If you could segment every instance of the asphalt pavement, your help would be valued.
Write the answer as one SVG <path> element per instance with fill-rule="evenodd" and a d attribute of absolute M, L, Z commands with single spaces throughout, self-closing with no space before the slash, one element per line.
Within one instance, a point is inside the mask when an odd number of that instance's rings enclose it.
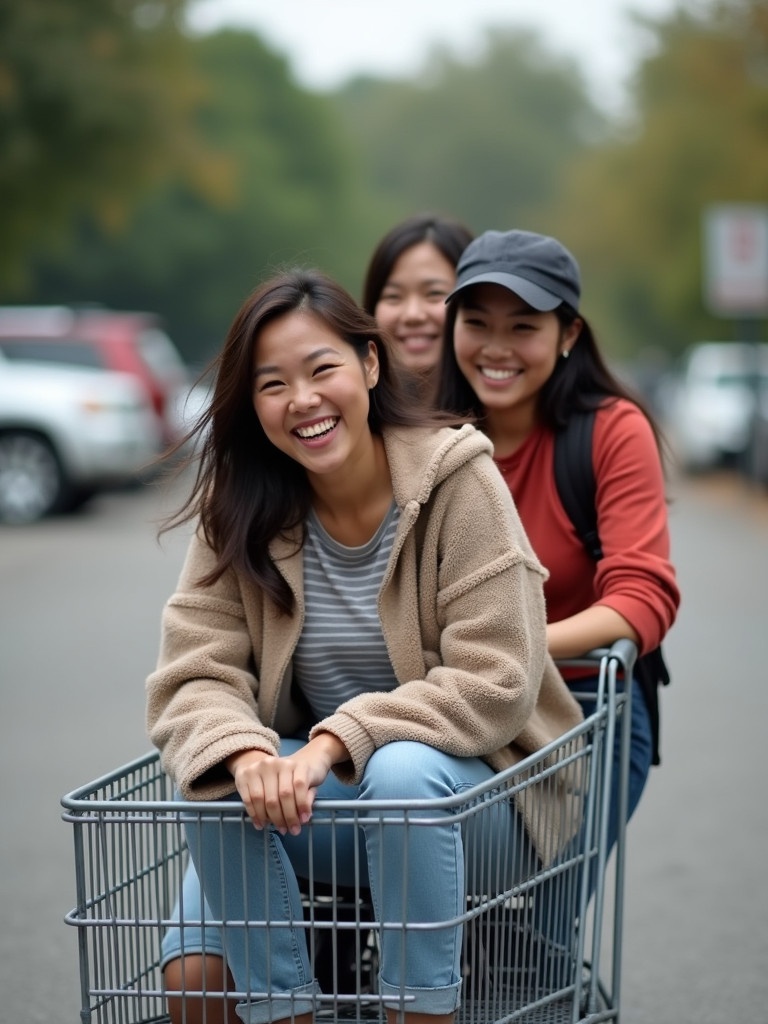
<path fill-rule="evenodd" d="M 662 767 L 655 769 L 629 831 L 624 941 L 623 1024 L 766 1024 L 768 1020 L 768 888 L 764 879 L 768 850 L 765 739 L 768 722 L 768 619 L 765 592 L 768 579 L 768 497 L 727 476 L 675 484 L 670 508 L 674 553 L 683 591 L 681 615 L 665 645 L 673 677 L 662 704 Z M 60 796 L 150 749 L 144 730 L 144 680 L 156 658 L 161 606 L 175 584 L 187 540 L 183 530 L 156 542 L 156 520 L 181 492 L 154 487 L 100 498 L 79 515 L 0 532 L 0 794 L 2 814 L 0 829 L 0 1024 L 76 1024 L 80 1010 L 76 935 L 62 920 L 74 901 L 74 864 L 71 827 L 61 821 Z"/>

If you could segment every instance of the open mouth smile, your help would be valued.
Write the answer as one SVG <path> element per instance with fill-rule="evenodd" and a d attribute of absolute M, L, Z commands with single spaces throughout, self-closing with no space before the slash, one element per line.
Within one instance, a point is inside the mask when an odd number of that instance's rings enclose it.
<path fill-rule="evenodd" d="M 414 352 L 422 351 L 431 347 L 438 341 L 438 337 L 427 334 L 417 334 L 399 335 L 398 340 L 404 346 L 407 351 Z"/>
<path fill-rule="evenodd" d="M 299 439 L 309 442 L 321 440 L 328 436 L 334 429 L 340 421 L 340 417 L 327 417 L 314 423 L 297 427 L 292 431 Z"/>
<path fill-rule="evenodd" d="M 482 377 L 490 381 L 501 382 L 510 380 L 520 375 L 523 370 L 504 368 L 496 368 L 485 366 L 479 366 L 478 369 Z"/>

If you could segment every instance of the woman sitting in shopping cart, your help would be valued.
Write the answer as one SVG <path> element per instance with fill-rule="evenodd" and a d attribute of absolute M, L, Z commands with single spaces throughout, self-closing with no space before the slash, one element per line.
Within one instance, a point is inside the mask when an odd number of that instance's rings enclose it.
<path fill-rule="evenodd" d="M 214 920 L 289 922 L 304 919 L 295 875 L 307 871 L 308 834 L 312 832 L 314 877 L 348 877 L 359 853 L 353 829 L 337 830 L 330 851 L 331 829 L 307 828 L 316 798 L 412 801 L 448 797 L 484 781 L 570 730 L 583 716 L 547 652 L 544 572 L 528 541 L 485 436 L 474 428 L 418 410 L 400 372 L 393 374 L 382 331 L 342 288 L 315 271 L 295 271 L 270 279 L 245 302 L 230 329 L 218 361 L 212 405 L 197 428 L 202 452 L 192 493 L 172 522 L 197 521 L 179 583 L 164 611 L 159 665 L 148 681 L 148 729 L 183 800 L 241 799 L 253 824 L 243 840 L 237 824 L 188 824 L 186 840 Z M 403 872 L 403 835 L 363 824 L 368 877 L 377 920 L 400 920 L 405 905 L 410 923 L 456 920 L 465 908 L 462 828 L 415 828 L 406 834 L 408 872 Z M 242 1021 L 310 1020 L 317 992 L 303 928 L 223 927 L 223 950 L 237 990 L 248 995 L 237 1008 Z M 451 1021 L 460 999 L 460 926 L 383 934 L 379 991 L 392 1013 L 406 1000 L 407 1020 Z M 551 858 L 568 835 L 558 836 L 558 816 L 530 815 L 526 833 L 513 803 L 487 822 L 520 840 L 510 871 Z M 193 951 L 182 928 L 171 931 L 165 957 Z M 185 908 L 189 919 L 201 915 L 199 905 Z"/>

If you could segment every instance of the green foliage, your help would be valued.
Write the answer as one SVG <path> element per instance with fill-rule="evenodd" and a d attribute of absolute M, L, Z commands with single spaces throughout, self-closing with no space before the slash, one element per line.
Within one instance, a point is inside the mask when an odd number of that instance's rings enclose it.
<path fill-rule="evenodd" d="M 81 216 L 66 259 L 44 257 L 36 261 L 35 293 L 57 301 L 96 299 L 113 306 L 154 309 L 162 314 L 182 351 L 192 362 L 204 362 L 218 347 L 237 308 L 259 280 L 284 264 L 314 264 L 342 278 L 351 276 L 349 238 L 359 222 L 355 205 L 358 175 L 327 100 L 300 89 L 291 78 L 286 62 L 250 33 L 225 31 L 187 42 L 199 84 L 194 126 L 210 154 L 203 192 L 178 178 L 156 186 L 135 206 L 124 228 L 110 234 L 91 217 Z"/>
<path fill-rule="evenodd" d="M 538 226 L 561 186 L 562 174 L 569 161 L 602 129 L 599 117 L 586 96 L 585 86 L 576 66 L 548 53 L 532 32 L 489 32 L 482 58 L 465 63 L 446 51 L 435 51 L 423 73 L 416 80 L 395 83 L 362 79 L 352 83 L 337 96 L 348 129 L 363 156 L 374 202 L 399 207 L 401 214 L 419 209 L 436 209 L 458 216 L 478 231 L 489 227 Z"/>
<path fill-rule="evenodd" d="M 704 308 L 702 289 L 702 216 L 709 204 L 742 201 L 765 203 L 768 162 L 768 10 L 762 0 L 721 2 L 698 16 L 681 9 L 667 19 L 644 22 L 655 38 L 654 52 L 640 67 L 635 84 L 635 115 L 611 144 L 595 148 L 571 167 L 568 190 L 559 213 L 567 240 L 579 255 L 586 272 L 588 302 L 622 354 L 652 346 L 674 354 L 700 337 L 727 337 L 739 327 L 714 319 Z"/>
<path fill-rule="evenodd" d="M 136 190 L 174 169 L 188 165 L 196 150 L 187 133 L 187 113 L 192 97 L 184 63 L 185 43 L 177 24 L 186 0 L 38 0 L 19 2 L 4 0 L 0 7 L 0 192 L 3 244 L 0 254 L 0 275 L 7 288 L 23 284 L 29 256 L 35 248 L 63 238 L 75 210 L 82 209 L 107 226 L 124 221 Z"/>
<path fill-rule="evenodd" d="M 582 265 L 585 287 L 584 308 L 613 357 L 627 358 L 649 348 L 673 354 L 698 337 L 726 337 L 737 329 L 706 314 L 702 299 L 702 215 L 709 203 L 768 201 L 768 8 L 763 0 L 717 0 L 637 22 L 653 43 L 633 82 L 633 116 L 608 122 L 591 103 L 578 67 L 548 52 L 538 37 L 527 32 L 489 34 L 484 51 L 471 62 L 439 49 L 413 79 L 394 81 L 359 78 L 328 96 L 309 93 L 292 79 L 286 61 L 251 33 L 227 31 L 192 40 L 178 26 L 187 0 L 0 0 L 0 198 L 3 228 L 0 273 L 3 301 L 93 301 L 160 312 L 189 359 L 202 362 L 218 345 L 238 305 L 258 280 L 285 263 L 317 264 L 357 293 L 374 243 L 394 221 L 421 209 L 460 217 L 476 231 L 516 226 L 554 233 L 573 249 Z"/>

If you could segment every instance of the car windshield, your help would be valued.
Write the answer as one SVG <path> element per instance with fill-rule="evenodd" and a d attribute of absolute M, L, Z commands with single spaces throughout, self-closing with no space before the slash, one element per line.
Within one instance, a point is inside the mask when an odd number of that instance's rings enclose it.
<path fill-rule="evenodd" d="M 186 378 L 186 368 L 174 344 L 165 332 L 157 328 L 147 328 L 140 333 L 138 343 L 142 357 L 157 378 L 173 382 L 177 382 Z"/>
<path fill-rule="evenodd" d="M 105 365 L 97 348 L 89 342 L 74 340 L 24 339 L 2 338 L 0 342 L 0 349 L 8 360 L 55 363 L 102 369 Z"/>

